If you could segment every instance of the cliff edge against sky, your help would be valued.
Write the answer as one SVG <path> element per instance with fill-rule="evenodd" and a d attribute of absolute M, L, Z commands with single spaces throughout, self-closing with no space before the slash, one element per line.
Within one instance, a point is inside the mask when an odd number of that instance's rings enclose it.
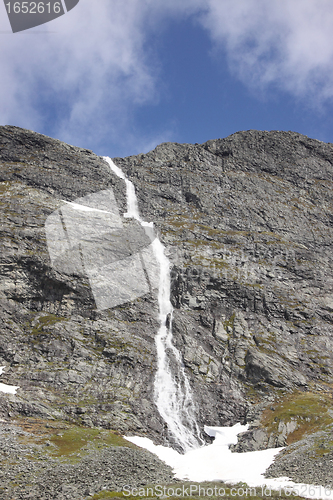
<path fill-rule="evenodd" d="M 171 261 L 171 298 L 174 308 L 174 341 L 183 356 L 184 366 L 192 387 L 200 426 L 250 422 L 250 430 L 240 438 L 236 450 L 242 451 L 287 445 L 297 469 L 285 456 L 277 461 L 275 474 L 289 476 L 298 481 L 333 485 L 330 461 L 333 457 L 332 443 L 329 437 L 333 426 L 332 400 L 333 378 L 333 289 L 332 272 L 333 200 L 333 146 L 292 132 L 246 131 L 200 145 L 165 143 L 146 154 L 113 159 L 135 186 L 141 215 L 147 221 L 153 221 Z M 82 271 L 72 272 L 71 254 L 64 269 L 52 267 L 44 228 L 47 218 L 67 202 L 112 188 L 121 214 L 126 211 L 125 183 L 111 172 L 106 162 L 95 154 L 27 130 L 9 126 L 0 127 L 1 257 L 1 287 L 0 366 L 6 367 L 0 381 L 20 387 L 16 395 L 0 394 L 0 414 L 8 441 L 8 477 L 3 476 L 4 494 L 17 494 L 10 475 L 15 468 L 15 446 L 28 447 L 19 453 L 41 453 L 44 469 L 56 467 L 49 460 L 60 461 L 58 432 L 87 432 L 80 461 L 99 460 L 99 453 L 109 453 L 111 431 L 152 436 L 157 442 L 173 442 L 153 402 L 153 387 L 156 363 L 154 338 L 158 324 L 157 298 L 154 289 L 132 301 L 107 309 L 98 309 L 86 274 Z M 76 484 L 57 461 L 58 474 L 53 498 L 61 499 L 61 483 Z M 94 482 L 89 491 L 75 486 L 71 493 L 73 499 L 100 491 Z M 90 448 L 91 435 L 103 431 L 102 451 Z M 42 489 L 42 469 L 34 463 L 34 491 Z M 322 466 L 314 473 L 311 464 L 320 459 Z M 53 444 L 47 451 L 46 440 Z M 170 472 L 163 469 L 166 480 Z"/>

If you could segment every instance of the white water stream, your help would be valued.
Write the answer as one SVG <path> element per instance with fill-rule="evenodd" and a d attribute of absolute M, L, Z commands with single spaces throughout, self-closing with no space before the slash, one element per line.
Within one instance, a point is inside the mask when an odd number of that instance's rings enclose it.
<path fill-rule="evenodd" d="M 213 444 L 204 446 L 195 417 L 194 408 L 190 387 L 184 369 L 180 353 L 172 343 L 172 305 L 170 301 L 170 263 L 165 255 L 164 248 L 159 239 L 155 238 L 152 244 L 155 257 L 160 267 L 160 274 L 158 298 L 160 327 L 155 338 L 157 350 L 157 371 L 155 381 L 155 401 L 159 411 L 175 441 L 186 454 L 182 454 L 171 448 L 162 446 L 156 446 L 150 439 L 141 437 L 127 437 L 128 440 L 154 453 L 162 460 L 173 468 L 176 478 L 193 482 L 214 481 L 223 481 L 233 484 L 244 482 L 250 487 L 255 488 L 255 492 L 268 497 L 272 496 L 272 490 L 277 490 L 282 496 L 292 496 L 297 495 L 315 499 L 333 499 L 333 491 L 326 487 L 294 483 L 287 478 L 265 479 L 264 473 L 281 449 L 272 449 L 243 453 L 232 453 L 228 445 L 237 443 L 237 435 L 248 428 L 239 424 L 232 427 L 205 427 L 205 432 L 215 438 Z M 153 233 L 153 223 L 144 222 L 140 216 L 134 186 L 109 157 L 104 157 L 114 173 L 126 182 L 127 194 L 127 213 L 123 216 L 136 219 L 145 228 L 150 228 L 150 237 Z M 247 488 L 242 487 L 231 490 L 232 496 L 238 497 L 253 495 Z M 198 485 L 189 485 L 187 491 L 194 494 L 198 493 Z M 213 496 L 211 490 L 202 488 L 201 496 Z M 223 488 L 218 488 L 219 496 L 224 497 Z M 166 496 L 174 496 L 174 489 L 170 494 L 166 493 Z"/>
<path fill-rule="evenodd" d="M 172 317 L 173 309 L 170 300 L 170 263 L 164 252 L 164 247 L 156 236 L 152 243 L 153 252 L 159 267 L 159 286 L 158 297 L 160 326 L 155 339 L 157 354 L 157 371 L 155 379 L 155 402 L 160 414 L 167 425 L 169 433 L 176 443 L 185 452 L 204 444 L 200 437 L 200 432 L 196 421 L 192 396 L 190 386 L 183 365 L 180 353 L 172 342 Z M 125 181 L 127 194 L 127 211 L 123 216 L 136 219 L 146 230 L 150 227 L 150 235 L 153 235 L 153 223 L 148 223 L 142 220 L 139 213 L 137 200 L 134 186 L 125 176 L 121 169 L 115 165 L 109 157 L 104 157 L 112 170 L 116 175 Z"/>
<path fill-rule="evenodd" d="M 172 342 L 172 305 L 170 301 L 170 267 L 168 259 L 165 255 L 162 243 L 156 238 L 153 243 L 154 253 L 160 265 L 160 283 L 158 296 L 160 315 L 160 327 L 155 338 L 158 364 L 155 382 L 155 401 L 160 414 L 166 423 L 171 433 L 185 452 L 204 444 L 200 437 L 200 432 L 195 418 L 194 409 L 190 386 L 186 375 L 180 354 Z"/>

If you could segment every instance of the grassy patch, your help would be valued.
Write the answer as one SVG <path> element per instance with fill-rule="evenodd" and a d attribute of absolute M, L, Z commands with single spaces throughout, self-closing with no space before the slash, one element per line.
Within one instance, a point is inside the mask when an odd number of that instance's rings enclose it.
<path fill-rule="evenodd" d="M 8 181 L 5 181 L 0 183 L 0 194 L 4 194 L 6 191 L 10 190 L 11 186 L 12 186 L 12 182 Z"/>
<path fill-rule="evenodd" d="M 33 328 L 31 332 L 33 335 L 37 335 L 43 332 L 47 331 L 47 327 L 51 326 L 58 322 L 64 321 L 68 320 L 64 317 L 57 316 L 53 314 L 48 314 L 39 317 L 34 328 Z"/>
<path fill-rule="evenodd" d="M 224 321 L 223 324 L 224 327 L 226 331 L 228 331 L 227 329 L 229 326 L 232 330 L 234 326 L 235 317 L 236 315 L 234 312 L 229 319 Z"/>
<path fill-rule="evenodd" d="M 244 483 L 239 483 L 233 486 L 227 485 L 222 482 L 212 483 L 185 483 L 178 482 L 169 485 L 147 486 L 143 486 L 127 490 L 122 492 L 108 491 L 102 491 L 88 498 L 87 500 L 93 500 L 112 499 L 116 498 L 134 500 L 140 500 L 144 498 L 166 498 L 170 500 L 174 500 L 185 497 L 190 500 L 201 500 L 209 498 L 212 500 L 219 500 L 223 499 L 227 500 L 248 498 L 253 500 L 266 499 L 269 495 L 269 498 L 278 498 L 283 499 L 290 498 L 290 494 L 285 494 L 283 489 L 280 491 L 274 491 L 261 486 L 255 487 L 250 487 Z M 291 498 L 299 499 L 299 497 L 293 494 Z"/>
<path fill-rule="evenodd" d="M 89 445 L 89 449 L 94 448 L 102 448 L 112 446 L 118 446 L 135 448 L 135 446 L 121 436 L 111 431 L 100 429 L 93 429 L 75 426 L 63 432 L 53 435 L 49 440 L 56 446 L 56 450 L 52 451 L 52 456 L 59 457 L 69 457 Z"/>
<path fill-rule="evenodd" d="M 102 491 L 90 497 L 89 496 L 89 500 L 98 500 L 114 498 L 125 498 L 122 493 L 110 491 Z M 134 497 L 126 497 L 129 498 L 130 500 Z"/>
<path fill-rule="evenodd" d="M 262 424 L 268 432 L 274 433 L 278 433 L 279 422 L 287 423 L 293 421 L 297 421 L 297 428 L 287 436 L 287 444 L 293 443 L 301 439 L 304 435 L 313 433 L 333 423 L 333 417 L 328 410 L 332 409 L 333 405 L 332 395 L 312 392 L 298 392 L 290 395 L 272 409 L 268 409 L 264 411 L 262 419 Z"/>
<path fill-rule="evenodd" d="M 39 451 L 45 458 L 49 456 L 61 459 L 67 459 L 73 462 L 79 461 L 83 456 L 92 451 L 110 447 L 117 447 L 138 448 L 115 432 L 108 430 L 98 428 L 89 428 L 81 426 L 69 424 L 62 421 L 49 421 L 41 419 L 29 418 L 20 418 L 15 421 L 15 424 L 22 428 L 25 432 L 29 433 L 19 437 L 20 442 L 27 445 L 35 444 L 39 445 Z"/>
<path fill-rule="evenodd" d="M 328 442 L 326 437 L 315 443 L 315 445 L 314 449 L 316 457 L 322 457 L 326 455 L 331 454 L 333 451 L 333 440 L 329 440 Z"/>

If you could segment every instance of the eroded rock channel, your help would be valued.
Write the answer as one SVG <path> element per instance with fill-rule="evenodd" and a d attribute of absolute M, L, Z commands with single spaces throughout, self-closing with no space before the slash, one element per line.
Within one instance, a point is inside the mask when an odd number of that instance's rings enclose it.
<path fill-rule="evenodd" d="M 291 444 L 296 470 L 283 457 L 279 471 L 302 482 L 314 482 L 313 461 L 319 460 L 326 471 L 332 456 L 332 442 L 328 437 L 332 429 L 333 347 L 332 241 L 333 227 L 333 146 L 295 133 L 247 131 L 200 145 L 165 143 L 145 155 L 113 159 L 136 187 L 140 212 L 144 220 L 153 222 L 171 263 L 171 299 L 174 310 L 173 331 L 175 345 L 181 353 L 197 409 L 197 421 L 202 425 L 231 425 L 237 422 L 251 423 L 249 431 L 239 439 L 238 452 Z M 60 461 L 72 459 L 78 450 L 60 456 L 57 425 L 66 433 L 82 431 L 86 436 L 77 467 L 87 468 L 88 460 L 113 461 L 107 454 L 118 453 L 124 443 L 112 444 L 113 433 L 147 435 L 164 445 L 170 437 L 154 404 L 153 389 L 156 368 L 155 335 L 158 328 L 157 295 L 150 291 L 134 300 L 103 310 L 98 310 L 86 273 L 52 267 L 46 239 L 45 221 L 66 202 L 112 188 L 121 215 L 127 210 L 124 182 L 111 172 L 105 161 L 93 153 L 23 129 L 0 126 L 1 286 L 0 366 L 5 366 L 0 382 L 21 387 L 15 395 L 0 393 L 0 415 L 5 444 L 2 470 L 3 498 L 26 498 L 22 485 L 42 483 L 42 471 L 71 466 Z M 76 490 L 75 471 L 66 476 L 67 493 L 54 486 L 54 493 L 43 492 L 46 498 L 79 498 L 97 493 L 103 488 L 102 484 Z M 145 470 L 158 470 L 165 481 L 170 481 L 170 470 L 150 461 Z M 43 468 L 28 456 L 41 453 Z M 307 439 L 309 452 L 304 454 L 301 443 L 301 439 Z M 96 447 L 97 432 L 103 433 L 101 448 Z M 106 486 L 116 488 L 118 479 L 111 478 Z M 123 455 L 143 452 L 130 448 Z M 156 478 L 149 472 L 146 479 L 150 483 Z M 325 484 L 333 483 L 328 471 Z M 19 455 L 28 457 L 23 467 Z M 21 484 L 14 483 L 19 474 Z"/>

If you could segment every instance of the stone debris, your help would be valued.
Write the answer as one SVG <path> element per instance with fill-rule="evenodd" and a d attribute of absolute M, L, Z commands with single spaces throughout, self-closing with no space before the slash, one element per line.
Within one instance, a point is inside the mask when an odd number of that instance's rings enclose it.
<path fill-rule="evenodd" d="M 173 328 L 174 342 L 181 353 L 194 396 L 199 424 L 217 426 L 250 423 L 250 430 L 239 439 L 238 451 L 285 445 L 294 436 L 302 440 L 301 425 L 293 429 L 292 418 L 278 416 L 274 426 L 264 420 L 271 407 L 299 393 L 330 396 L 333 388 L 333 251 L 333 146 L 292 132 L 261 132 L 251 130 L 199 145 L 163 143 L 147 154 L 113 159 L 135 186 L 142 218 L 154 224 L 171 262 L 171 298 L 174 309 Z M 151 437 L 159 444 L 173 443 L 154 405 L 153 390 L 156 367 L 154 338 L 158 327 L 157 297 L 153 289 L 132 301 L 108 309 L 98 310 L 86 271 L 76 263 L 81 251 L 66 254 L 63 266 L 53 267 L 47 245 L 45 224 L 50 215 L 58 212 L 63 204 L 111 189 L 120 214 L 126 213 L 125 183 L 111 172 L 104 160 L 91 152 L 27 130 L 5 125 L 0 128 L 0 187 L 1 199 L 0 366 L 6 367 L 0 379 L 2 383 L 19 387 L 16 394 L 0 393 L 0 418 L 6 422 L 19 418 L 36 418 Z M 74 498 L 76 472 L 69 472 L 60 487 L 64 489 L 63 498 Z M 298 480 L 310 483 L 309 460 L 298 471 Z M 330 426 L 331 421 L 319 404 L 314 408 L 319 420 Z M 23 460 L 24 468 L 19 480 L 24 483 L 28 468 L 36 465 L 34 461 Z M 104 458 L 92 455 L 98 476 Z M 321 481 L 328 468 L 315 466 Z M 301 460 L 301 448 L 296 447 L 293 456 Z M 66 472 L 58 464 L 59 477 Z"/>

